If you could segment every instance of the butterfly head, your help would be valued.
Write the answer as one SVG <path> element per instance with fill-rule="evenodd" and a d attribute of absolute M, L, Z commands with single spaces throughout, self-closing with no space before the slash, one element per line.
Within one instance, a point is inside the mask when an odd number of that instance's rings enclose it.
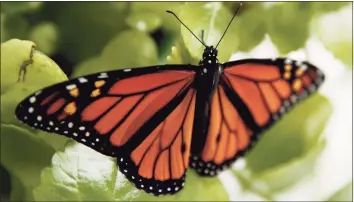
<path fill-rule="evenodd" d="M 217 57 L 218 52 L 217 49 L 216 49 L 212 46 L 208 46 L 204 49 L 203 56 L 203 57 L 201 61 L 200 60 L 200 64 L 209 65 L 213 64 L 217 64 L 219 63 Z"/>

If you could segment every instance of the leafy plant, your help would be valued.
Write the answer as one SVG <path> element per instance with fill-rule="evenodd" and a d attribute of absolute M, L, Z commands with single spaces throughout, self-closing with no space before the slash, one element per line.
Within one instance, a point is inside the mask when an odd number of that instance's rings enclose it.
<path fill-rule="evenodd" d="M 227 190 L 218 178 L 200 178 L 192 169 L 187 172 L 186 185 L 183 191 L 176 195 L 157 198 L 137 190 L 119 172 L 114 159 L 106 157 L 64 137 L 35 130 L 20 123 L 14 116 L 14 110 L 17 104 L 30 93 L 45 87 L 71 78 L 96 72 L 169 63 L 190 63 L 197 64 L 203 49 L 202 45 L 171 15 L 164 11 L 173 10 L 198 37 L 204 29 L 204 40 L 207 45 L 216 45 L 239 3 L 236 2 L 69 2 L 1 2 L 1 165 L 4 169 L 0 170 L 1 177 L 5 171 L 10 175 L 11 192 L 2 193 L 2 197 L 12 201 L 47 200 L 141 200 L 229 200 Z M 245 158 L 246 167 L 232 170 L 233 176 L 241 183 L 244 190 L 252 192 L 265 200 L 273 200 L 275 194 L 296 183 L 305 173 L 314 169 L 314 163 L 326 144 L 321 137 L 323 129 L 332 112 L 332 108 L 326 97 L 316 94 L 299 105 L 274 127 L 264 134 L 258 144 Z M 220 60 L 225 63 L 236 50 L 250 51 L 268 35 L 280 51 L 283 56 L 294 50 L 301 49 L 314 31 L 337 57 L 351 67 L 349 37 L 328 42 L 328 37 L 324 35 L 323 26 L 319 20 L 321 16 L 341 9 L 351 3 L 317 2 L 301 2 L 279 3 L 245 2 L 243 6 L 218 48 Z M 18 82 L 20 66 L 31 59 L 33 61 L 27 68 L 24 81 Z M 344 189 L 330 199 L 346 198 L 349 192 Z M 32 46 L 35 50 L 31 56 Z"/>

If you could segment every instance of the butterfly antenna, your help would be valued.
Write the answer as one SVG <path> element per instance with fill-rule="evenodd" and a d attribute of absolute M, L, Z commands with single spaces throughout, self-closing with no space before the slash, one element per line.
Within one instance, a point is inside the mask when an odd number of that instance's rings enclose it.
<path fill-rule="evenodd" d="M 180 20 L 176 14 L 171 11 L 167 10 L 166 12 L 171 14 L 174 15 L 181 24 L 185 26 L 183 27 L 186 27 L 199 41 L 206 47 L 207 47 L 204 42 L 197 37 L 184 23 Z"/>
<path fill-rule="evenodd" d="M 238 11 L 243 4 L 241 3 L 240 3 L 233 16 L 228 25 L 221 38 L 217 44 L 215 48 L 216 49 L 220 43 L 226 33 L 228 29 L 231 24 L 231 23 L 235 17 Z"/>

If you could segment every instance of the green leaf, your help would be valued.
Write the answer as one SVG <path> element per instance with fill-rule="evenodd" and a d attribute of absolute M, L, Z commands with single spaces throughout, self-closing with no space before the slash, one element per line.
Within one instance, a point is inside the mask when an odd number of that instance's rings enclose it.
<path fill-rule="evenodd" d="M 73 78 L 98 72 L 108 70 L 110 69 L 105 65 L 103 61 L 101 61 L 101 57 L 99 56 L 95 56 L 97 57 L 92 57 L 87 59 L 80 63 L 75 67 L 71 76 Z"/>
<path fill-rule="evenodd" d="M 65 148 L 65 152 L 57 152 L 53 157 L 51 167 L 45 168 L 42 173 L 41 178 L 41 185 L 34 190 L 34 195 L 36 200 L 42 200 L 46 201 L 53 200 L 74 200 L 85 201 L 104 200 L 108 201 L 119 200 L 125 200 L 144 201 L 151 200 L 155 201 L 178 200 L 228 200 L 228 196 L 220 182 L 217 178 L 202 178 L 192 171 L 188 171 L 184 189 L 175 195 L 167 196 L 155 197 L 138 190 L 126 179 L 122 173 L 117 172 L 117 167 L 115 159 L 102 155 L 95 151 L 83 145 L 74 143 L 69 145 Z"/>
<path fill-rule="evenodd" d="M 17 39 L 13 39 L 1 44 L 1 121 L 2 124 L 12 124 L 29 130 L 34 133 L 39 131 L 34 130 L 28 126 L 21 123 L 14 117 L 16 105 L 26 97 L 35 91 L 55 83 L 67 80 L 66 76 L 57 65 L 49 58 L 37 50 L 34 50 L 32 58 L 33 62 L 26 67 L 27 70 L 23 81 L 18 82 L 20 68 L 22 64 L 29 60 L 32 47 L 36 45 L 30 41 L 22 41 Z M 55 149 L 61 149 L 68 139 L 64 137 L 57 135 L 50 134 L 43 132 L 39 132 L 38 137 L 40 137 Z"/>
<path fill-rule="evenodd" d="M 175 33 L 167 31 L 164 31 L 162 37 L 157 40 L 158 50 L 158 56 L 159 64 L 166 64 L 166 59 L 167 57 L 170 53 L 171 49 L 175 43 L 179 43 L 181 41 L 180 34 Z M 185 49 L 187 53 L 189 51 Z"/>
<path fill-rule="evenodd" d="M 2 29 L 1 32 L 1 36 L 2 42 L 8 40 L 12 38 L 26 38 L 27 35 L 29 30 L 29 24 L 25 18 L 19 15 L 9 15 L 1 13 L 2 21 L 2 28 L 6 29 L 5 30 L 4 34 Z"/>
<path fill-rule="evenodd" d="M 313 13 L 314 12 L 316 14 L 322 14 L 337 11 L 342 8 L 350 5 L 350 2 L 348 0 L 347 2 L 343 1 L 342 2 L 338 1 L 339 2 L 311 2 L 310 5 Z"/>
<path fill-rule="evenodd" d="M 204 40 L 206 45 L 215 47 L 219 41 L 232 17 L 231 11 L 227 10 L 221 2 L 209 2 L 205 3 L 197 2 L 188 2 L 183 5 L 181 12 L 179 16 L 182 21 L 187 25 L 198 38 L 202 38 L 201 37 L 202 30 L 204 30 Z M 221 63 L 222 62 L 228 61 L 232 53 L 233 53 L 238 49 L 239 40 L 236 34 L 236 26 L 230 26 L 229 30 L 221 42 L 218 47 L 218 57 Z M 182 25 L 181 26 L 182 36 L 188 50 L 192 57 L 200 59 L 201 56 L 205 47 Z M 174 18 L 171 15 L 170 18 Z"/>
<path fill-rule="evenodd" d="M 286 2 L 288 3 L 277 4 L 268 9 L 267 16 L 267 31 L 269 34 L 271 39 L 277 47 L 281 54 L 285 54 L 291 51 L 296 50 L 304 46 L 309 36 L 309 23 L 312 15 L 310 5 L 306 2 Z"/>
<path fill-rule="evenodd" d="M 35 50 L 32 57 L 32 64 L 28 65 L 24 81 L 18 82 L 20 66 L 31 59 L 30 53 L 35 43 L 28 41 L 23 41 L 16 39 L 11 40 L 1 44 L 1 138 L 1 163 L 10 172 L 12 179 L 12 187 L 11 200 L 33 200 L 32 189 L 39 184 L 40 171 L 44 166 L 49 165 L 50 159 L 54 152 L 53 148 L 58 149 L 64 145 L 66 138 L 60 137 L 53 138 L 49 136 L 35 136 L 36 131 L 20 123 L 14 116 L 14 112 L 17 104 L 30 94 L 39 89 L 60 81 L 67 80 L 66 76 L 54 62 L 46 56 L 40 52 Z M 20 151 L 18 148 L 19 144 L 21 147 Z M 50 146 L 46 143 L 51 143 Z M 21 127 L 13 126 L 16 125 Z"/>
<path fill-rule="evenodd" d="M 132 28 L 140 31 L 147 32 L 151 32 L 155 30 L 159 27 L 161 26 L 162 22 L 161 18 L 156 13 L 150 12 L 135 12 L 131 14 L 126 18 L 126 20 L 127 24 Z"/>
<path fill-rule="evenodd" d="M 246 158 L 247 168 L 254 173 L 261 173 L 278 165 L 285 163 L 306 153 L 318 140 L 332 112 L 332 107 L 326 98 L 318 94 L 314 94 L 294 107 L 290 113 L 283 116 L 283 118 L 266 132 L 262 134 L 260 139 L 256 146 L 249 152 Z"/>
<path fill-rule="evenodd" d="M 92 58 L 78 65 L 75 69 L 73 76 L 74 77 L 105 71 L 122 69 L 125 68 L 129 68 L 149 66 L 158 64 L 157 53 L 157 49 L 155 44 L 151 37 L 145 33 L 139 31 L 129 30 L 121 33 L 115 37 L 105 46 L 103 51 L 101 55 L 97 57 Z"/>
<path fill-rule="evenodd" d="M 189 53 L 183 41 L 181 40 L 179 40 L 179 41 L 175 43 L 175 45 L 171 47 L 169 55 L 166 58 L 166 64 L 194 64 L 198 62 L 198 60 L 193 58 L 192 57 Z"/>
<path fill-rule="evenodd" d="M 17 83 L 18 77 L 18 73 L 21 66 L 24 62 L 30 59 L 30 54 L 32 46 L 35 46 L 33 42 L 29 41 L 22 41 L 17 39 L 13 39 L 1 44 L 1 94 L 5 93 L 7 88 Z"/>
<path fill-rule="evenodd" d="M 132 2 L 132 4 L 131 8 L 133 13 L 147 13 L 147 12 L 156 14 L 161 20 L 161 25 L 164 30 L 171 33 L 179 33 L 180 29 L 179 23 L 174 19 L 170 17 L 168 13 L 166 13 L 166 10 L 171 10 L 177 13 L 179 13 L 183 4 L 185 4 L 182 2 Z"/>
<path fill-rule="evenodd" d="M 238 51 L 249 51 L 257 45 L 264 39 L 267 29 L 267 18 L 259 16 L 261 15 L 263 16 L 268 15 L 266 10 L 263 5 L 263 2 L 244 2 L 242 8 L 240 8 L 239 12 L 232 23 L 232 26 L 236 27 L 236 33 L 233 37 L 239 38 L 239 42 Z M 238 5 L 240 3 L 237 3 L 237 7 Z"/>
<path fill-rule="evenodd" d="M 352 187 L 353 182 L 352 181 L 340 189 L 327 200 L 328 201 L 352 201 L 353 195 L 353 185 Z"/>
<path fill-rule="evenodd" d="M 169 195 L 157 197 L 144 193 L 142 193 L 139 197 L 134 200 L 136 201 L 228 201 L 229 199 L 228 195 L 225 189 L 218 178 L 214 177 L 209 178 L 205 177 L 201 177 L 192 170 L 188 170 L 186 177 L 185 186 L 181 191 L 174 195 Z"/>
<path fill-rule="evenodd" d="M 43 2 L 1 2 L 1 12 L 3 12 L 7 14 L 19 14 L 31 12 L 35 11 L 40 8 Z"/>
<path fill-rule="evenodd" d="M 328 48 L 334 55 L 334 56 L 338 58 L 346 64 L 349 68 L 353 69 L 352 59 L 353 55 L 352 50 L 352 25 L 350 20 L 342 20 L 351 18 L 352 14 L 352 10 L 351 6 L 347 6 L 340 10 L 339 11 L 330 13 L 323 15 L 318 16 L 312 20 L 311 25 L 311 31 L 319 38 L 326 48 Z"/>
<path fill-rule="evenodd" d="M 36 50 L 34 50 L 31 64 L 26 67 L 26 73 L 24 77 L 25 80 L 18 83 L 20 67 L 27 61 L 31 59 L 30 55 L 32 48 L 36 45 L 30 41 L 22 41 L 17 39 L 13 39 L 1 44 L 1 118 L 1 123 L 21 125 L 14 117 L 14 112 L 17 104 L 30 94 L 42 88 L 67 79 L 66 75 L 61 70 L 53 61 L 42 53 Z"/>
<path fill-rule="evenodd" d="M 44 169 L 41 176 L 41 185 L 34 190 L 34 195 L 36 200 L 46 201 L 53 200 L 68 200 L 72 201 L 77 200 L 84 201 L 91 200 L 89 201 L 100 200 L 110 201 L 114 200 L 114 191 L 117 172 L 117 168 L 114 162 L 111 158 L 104 156 L 93 150 L 83 145 L 74 143 L 75 144 L 70 144 L 65 148 L 65 152 L 57 152 L 53 157 L 51 166 Z"/>
<path fill-rule="evenodd" d="M 0 192 L 0 196 L 3 202 L 4 201 L 8 201 L 8 200 L 10 197 L 10 191 L 12 190 L 11 179 L 9 172 L 0 164 L 0 177 L 1 181 Z"/>
<path fill-rule="evenodd" d="M 8 32 L 5 27 L 5 23 L 6 15 L 3 13 L 1 13 L 1 18 L 0 16 L 1 24 L 1 28 L 0 26 L 1 34 L 0 32 L 1 38 L 1 42 L 7 41 L 5 40 L 10 37 L 8 37 Z"/>
<path fill-rule="evenodd" d="M 318 156 L 325 146 L 325 142 L 319 139 L 332 111 L 332 108 L 328 100 L 318 94 L 315 94 L 301 103 L 280 121 L 263 135 L 260 140 L 252 150 L 246 155 L 246 168 L 240 170 L 234 171 L 236 175 L 241 181 L 245 189 L 248 189 L 256 192 L 269 200 L 274 200 L 273 194 L 282 190 L 298 182 L 302 177 L 307 176 L 303 173 L 311 174 Z"/>
<path fill-rule="evenodd" d="M 314 170 L 316 160 L 320 153 L 325 147 L 325 141 L 320 141 L 320 142 L 313 144 L 311 148 L 304 154 L 295 158 L 294 158 L 287 162 L 276 166 L 261 173 L 253 173 L 248 170 L 233 170 L 233 172 L 238 179 L 241 183 L 244 190 L 247 190 L 256 193 L 261 196 L 270 201 L 275 201 L 275 194 L 284 190 L 299 182 L 299 180 L 305 176 L 310 175 Z"/>
<path fill-rule="evenodd" d="M 104 2 L 93 2 L 89 3 L 83 2 L 72 2 L 68 3 L 56 2 L 51 2 L 46 4 L 43 10 L 45 16 L 56 24 L 60 31 L 61 41 L 59 51 L 67 57 L 71 62 L 76 63 L 99 53 L 109 40 L 110 40 L 119 32 L 127 28 L 124 20 L 127 14 L 127 7 L 125 2 L 121 2 L 122 7 L 117 6 L 119 2 L 115 4 Z"/>
<path fill-rule="evenodd" d="M 56 134 L 57 133 L 50 133 L 42 131 L 37 130 L 35 131 L 34 131 L 36 136 L 40 138 L 46 143 L 50 146 L 56 151 L 62 151 L 67 143 L 71 141 L 73 141 L 72 140 L 64 136 Z"/>
<path fill-rule="evenodd" d="M 11 179 L 11 187 L 10 200 L 13 201 L 22 201 L 26 198 L 25 194 L 26 190 L 23 185 L 22 183 L 16 176 L 12 176 Z M 29 197 L 33 199 L 33 197 L 31 196 Z"/>
<path fill-rule="evenodd" d="M 53 54 L 56 50 L 58 45 L 59 36 L 58 35 L 58 28 L 54 23 L 48 22 L 42 22 L 34 27 L 31 31 L 29 35 L 29 39 L 34 42 L 34 43 L 38 46 L 36 47 L 44 53 L 49 55 Z"/>
<path fill-rule="evenodd" d="M 42 168 L 50 164 L 50 160 L 54 152 L 54 150 L 46 144 L 42 140 L 31 133 L 27 130 L 11 125 L 1 124 L 1 162 L 3 166 L 7 169 L 12 176 L 16 177 L 23 186 L 24 198 L 21 200 L 33 200 L 31 190 L 40 183 L 40 173 Z"/>
<path fill-rule="evenodd" d="M 131 2 L 131 15 L 139 14 L 143 15 L 146 13 L 149 15 L 154 15 L 157 21 L 159 19 L 158 25 L 153 33 L 156 37 L 156 41 L 159 48 L 158 52 L 158 56 L 160 63 L 164 63 L 167 56 L 171 48 L 177 39 L 178 40 L 180 37 L 180 24 L 175 18 L 171 18 L 170 15 L 165 10 L 171 10 L 175 12 L 175 13 L 179 13 L 181 8 L 184 3 L 182 2 Z"/>

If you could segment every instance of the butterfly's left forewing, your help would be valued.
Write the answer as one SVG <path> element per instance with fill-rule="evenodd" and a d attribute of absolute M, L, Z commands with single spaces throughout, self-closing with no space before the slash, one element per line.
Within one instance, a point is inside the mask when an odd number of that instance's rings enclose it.
<path fill-rule="evenodd" d="M 239 157 L 252 147 L 260 134 L 274 123 L 286 113 L 292 106 L 316 91 L 324 79 L 324 76 L 320 70 L 308 63 L 299 63 L 288 59 L 266 60 L 257 60 L 253 59 L 226 63 L 224 72 L 221 76 L 220 82 L 215 90 L 210 102 L 210 106 L 209 125 L 204 146 L 200 154 L 192 154 L 190 165 L 201 175 L 213 176 L 220 171 L 225 169 Z"/>
<path fill-rule="evenodd" d="M 20 120 L 33 127 L 50 132 L 54 132 L 69 137 L 106 155 L 116 157 L 121 172 L 139 188 L 155 195 L 178 192 L 184 185 L 184 175 L 188 165 L 192 128 L 194 116 L 195 92 L 193 87 L 195 74 L 193 66 L 179 66 L 169 65 L 163 68 L 152 67 L 118 71 L 96 74 L 78 78 L 46 88 L 31 95 L 19 104 L 16 110 L 16 115 Z"/>

